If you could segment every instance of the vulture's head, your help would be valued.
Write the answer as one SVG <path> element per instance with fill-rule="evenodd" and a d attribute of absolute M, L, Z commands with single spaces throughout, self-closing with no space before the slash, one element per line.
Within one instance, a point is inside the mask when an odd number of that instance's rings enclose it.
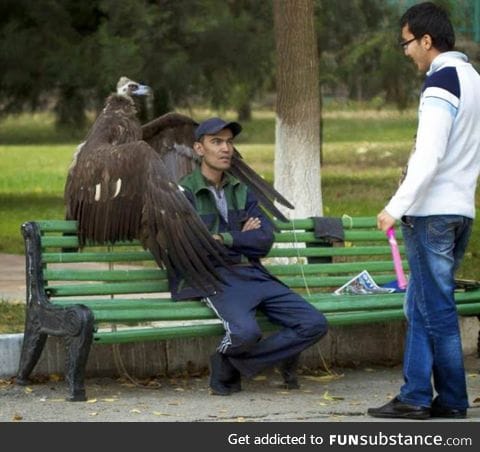
<path fill-rule="evenodd" d="M 117 94 L 119 95 L 131 97 L 132 96 L 142 96 L 149 95 L 152 91 L 150 87 L 145 85 L 142 85 L 124 76 L 122 76 L 119 80 L 117 84 Z"/>

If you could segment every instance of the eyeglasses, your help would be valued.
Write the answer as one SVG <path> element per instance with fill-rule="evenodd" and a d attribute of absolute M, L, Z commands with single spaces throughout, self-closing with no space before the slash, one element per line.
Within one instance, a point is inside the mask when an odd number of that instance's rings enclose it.
<path fill-rule="evenodd" d="M 407 49 L 409 44 L 418 39 L 415 37 L 409 40 L 404 41 L 398 44 L 402 47 L 403 50 L 405 50 Z"/>

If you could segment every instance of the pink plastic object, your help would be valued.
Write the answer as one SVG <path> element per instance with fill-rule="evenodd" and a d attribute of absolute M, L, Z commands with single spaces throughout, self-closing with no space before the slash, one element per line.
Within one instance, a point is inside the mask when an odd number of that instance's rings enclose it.
<path fill-rule="evenodd" d="M 399 250 L 395 235 L 395 231 L 393 227 L 388 229 L 386 233 L 391 249 L 394 266 L 397 278 L 397 282 L 400 289 L 404 289 L 407 287 L 407 283 L 403 269 Z"/>

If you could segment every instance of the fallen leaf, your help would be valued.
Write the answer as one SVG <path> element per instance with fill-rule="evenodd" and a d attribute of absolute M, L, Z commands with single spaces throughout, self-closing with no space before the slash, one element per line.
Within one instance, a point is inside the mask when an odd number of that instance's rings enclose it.
<path fill-rule="evenodd" d="M 287 395 L 291 394 L 290 393 L 289 391 L 277 391 L 278 394 Z"/>
<path fill-rule="evenodd" d="M 324 382 L 329 382 L 333 380 L 335 380 L 344 376 L 343 374 L 341 375 L 334 375 L 314 376 L 305 376 L 304 378 L 311 381 Z"/>
<path fill-rule="evenodd" d="M 29 387 L 26 387 L 24 391 L 26 392 L 24 393 L 32 393 L 33 391 L 33 389 Z"/>
<path fill-rule="evenodd" d="M 61 380 L 61 376 L 57 374 L 50 374 L 49 376 L 49 380 L 53 382 L 57 382 Z"/>
<path fill-rule="evenodd" d="M 328 391 L 325 391 L 325 392 L 322 397 L 324 398 L 322 399 L 334 401 L 335 400 L 344 400 L 344 398 L 343 397 L 335 396 L 330 395 Z"/>
<path fill-rule="evenodd" d="M 107 402 L 114 402 L 118 400 L 119 399 L 111 398 L 106 398 L 102 399 L 102 401 Z"/>
<path fill-rule="evenodd" d="M 474 403 L 480 403 L 480 397 L 478 397 L 474 399 L 473 402 Z"/>
<path fill-rule="evenodd" d="M 90 399 L 85 402 L 87 403 L 91 403 L 89 404 L 97 403 L 97 399 Z"/>
<path fill-rule="evenodd" d="M 98 414 L 98 412 L 92 412 L 88 414 L 91 416 L 97 416 Z"/>
<path fill-rule="evenodd" d="M 175 391 L 179 391 L 180 392 L 185 391 L 185 389 L 180 387 L 175 388 Z"/>
<path fill-rule="evenodd" d="M 171 416 L 171 414 L 155 411 L 152 413 L 156 416 Z"/>
<path fill-rule="evenodd" d="M 177 401 L 171 401 L 173 402 L 168 402 L 168 405 L 179 405 L 179 402 Z"/>
<path fill-rule="evenodd" d="M 267 380 L 267 377 L 264 375 L 260 375 L 255 377 L 252 379 L 255 381 L 263 381 Z"/>
<path fill-rule="evenodd" d="M 142 412 L 138 409 L 131 409 L 130 411 L 131 413 L 135 413 L 139 414 Z"/>
<path fill-rule="evenodd" d="M 241 416 L 236 418 L 236 422 L 245 422 L 245 418 Z"/>
<path fill-rule="evenodd" d="M 23 420 L 23 416 L 22 416 L 19 414 L 16 413 L 14 414 L 12 419 L 15 421 Z"/>
<path fill-rule="evenodd" d="M 468 374 L 468 377 L 471 378 L 478 378 L 478 374 Z"/>

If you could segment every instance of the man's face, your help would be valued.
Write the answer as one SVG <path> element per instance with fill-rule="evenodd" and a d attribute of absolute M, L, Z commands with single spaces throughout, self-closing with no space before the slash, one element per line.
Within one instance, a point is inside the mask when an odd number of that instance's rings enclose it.
<path fill-rule="evenodd" d="M 224 171 L 230 169 L 233 152 L 233 135 L 230 129 L 226 128 L 213 135 L 204 135 L 202 141 L 195 143 L 195 149 L 198 154 L 203 157 L 202 164 L 216 171 Z"/>
<path fill-rule="evenodd" d="M 407 42 L 413 39 L 414 40 L 404 45 L 404 51 L 405 55 L 411 58 L 419 70 L 424 73 L 428 71 L 432 60 L 431 56 L 428 51 L 431 47 L 431 40 L 430 36 L 426 35 L 418 39 L 414 39 L 415 37 L 411 32 L 407 24 L 402 29 L 402 41 Z"/>

